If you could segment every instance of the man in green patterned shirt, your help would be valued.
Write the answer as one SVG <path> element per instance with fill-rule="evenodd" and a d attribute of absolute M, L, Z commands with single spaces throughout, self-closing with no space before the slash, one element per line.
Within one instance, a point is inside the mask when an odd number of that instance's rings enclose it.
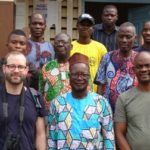
<path fill-rule="evenodd" d="M 45 97 L 45 102 L 47 110 L 49 109 L 49 105 L 51 100 L 55 98 L 55 97 L 68 91 L 72 88 L 70 88 L 69 77 L 69 65 L 68 60 L 70 53 L 70 51 L 72 47 L 71 43 L 71 39 L 69 35 L 64 33 L 60 33 L 56 35 L 54 39 L 54 43 L 55 57 L 56 59 L 49 62 L 43 66 L 42 71 L 42 78 L 40 78 L 39 85 L 39 89 Z"/>

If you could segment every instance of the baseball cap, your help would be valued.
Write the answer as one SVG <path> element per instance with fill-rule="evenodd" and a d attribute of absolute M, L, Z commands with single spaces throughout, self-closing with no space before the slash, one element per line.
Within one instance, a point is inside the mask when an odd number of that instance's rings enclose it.
<path fill-rule="evenodd" d="M 78 22 L 82 22 L 84 20 L 89 20 L 92 24 L 93 26 L 95 23 L 94 19 L 90 14 L 84 13 L 80 15 L 78 19 Z"/>

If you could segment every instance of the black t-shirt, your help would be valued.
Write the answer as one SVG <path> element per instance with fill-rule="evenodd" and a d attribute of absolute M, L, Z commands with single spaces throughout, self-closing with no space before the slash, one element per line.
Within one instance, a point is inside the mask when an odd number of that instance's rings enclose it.
<path fill-rule="evenodd" d="M 32 97 L 28 89 L 25 92 L 25 108 L 23 124 L 21 129 L 20 130 L 19 121 L 19 97 L 21 96 L 17 95 L 7 94 L 8 100 L 8 128 L 9 132 L 13 134 L 15 136 L 19 133 L 20 133 L 21 139 L 20 146 L 21 150 L 33 150 L 35 149 L 36 129 L 36 120 L 38 116 L 41 117 L 42 117 L 46 116 L 46 112 L 44 107 L 44 103 L 42 97 L 39 98 L 42 108 L 37 110 L 36 105 L 35 107 L 35 102 Z M 2 149 L 6 137 L 6 133 L 5 129 L 6 123 L 4 120 L 3 110 L 2 105 L 2 99 L 0 95 L 0 150 Z"/>

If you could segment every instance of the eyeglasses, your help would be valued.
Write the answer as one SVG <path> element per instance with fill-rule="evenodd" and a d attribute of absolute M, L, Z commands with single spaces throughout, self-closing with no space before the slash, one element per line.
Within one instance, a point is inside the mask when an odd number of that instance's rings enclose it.
<path fill-rule="evenodd" d="M 54 45 L 56 46 L 69 44 L 67 43 L 70 43 L 62 40 L 61 40 L 59 41 L 54 41 Z"/>
<path fill-rule="evenodd" d="M 10 69 L 8 70 L 13 71 L 14 71 L 17 67 L 19 71 L 24 71 L 27 67 L 28 66 L 18 65 L 19 66 L 12 64 L 8 65 L 5 65 Z"/>
<path fill-rule="evenodd" d="M 90 75 L 85 73 L 81 73 L 79 72 L 77 73 L 70 73 L 71 77 L 77 79 L 75 78 L 79 78 L 79 75 L 82 79 L 86 79 L 90 77 Z"/>

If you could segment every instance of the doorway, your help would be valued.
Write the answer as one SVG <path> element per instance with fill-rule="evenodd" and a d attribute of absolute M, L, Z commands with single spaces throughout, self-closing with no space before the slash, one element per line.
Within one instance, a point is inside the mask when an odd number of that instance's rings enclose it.
<path fill-rule="evenodd" d="M 150 20 L 150 13 L 148 13 L 150 9 L 150 4 L 128 3 L 115 3 L 97 2 L 85 2 L 85 13 L 88 13 L 92 15 L 95 19 L 95 23 L 101 23 L 101 16 L 102 10 L 105 5 L 111 4 L 116 6 L 118 10 L 119 17 L 118 18 L 117 24 L 118 26 L 124 22 L 129 21 L 133 23 L 135 25 L 137 33 L 138 39 L 140 38 L 141 31 L 143 23 L 148 20 Z M 142 21 L 141 19 L 142 17 Z M 139 43 L 139 40 L 138 41 Z"/>

